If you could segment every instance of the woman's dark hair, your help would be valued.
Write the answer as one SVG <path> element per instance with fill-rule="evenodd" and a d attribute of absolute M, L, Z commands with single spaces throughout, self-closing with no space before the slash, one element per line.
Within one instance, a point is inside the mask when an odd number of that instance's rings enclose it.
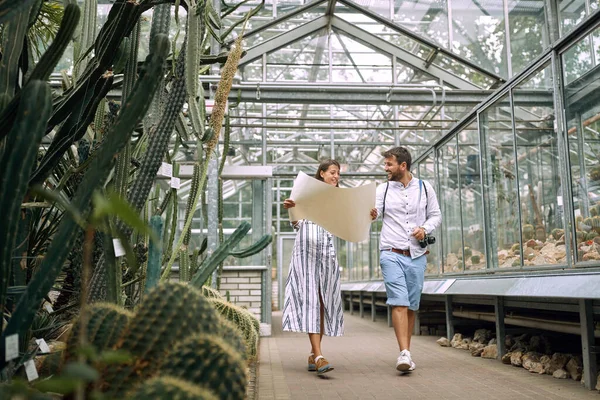
<path fill-rule="evenodd" d="M 321 177 L 320 173 L 321 171 L 326 172 L 329 168 L 329 167 L 333 165 L 337 167 L 339 169 L 341 169 L 339 162 L 335 160 L 331 159 L 327 159 L 327 160 L 322 161 L 317 170 L 315 176 L 316 179 L 320 181 L 324 181 L 323 177 Z M 339 183 L 335 186 L 339 186 Z"/>
<path fill-rule="evenodd" d="M 411 166 L 411 161 L 412 161 L 410 152 L 404 147 L 396 147 L 386 151 L 382 153 L 383 157 L 386 158 L 395 157 L 396 160 L 399 166 L 401 164 L 406 161 L 407 166 L 407 170 L 411 171 L 410 170 Z"/>

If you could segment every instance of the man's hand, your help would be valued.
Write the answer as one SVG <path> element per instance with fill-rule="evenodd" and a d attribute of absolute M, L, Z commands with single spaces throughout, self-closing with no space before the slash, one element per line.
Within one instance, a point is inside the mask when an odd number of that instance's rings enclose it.
<path fill-rule="evenodd" d="M 372 220 L 375 220 L 377 218 L 378 214 L 377 210 L 378 209 L 374 208 L 370 210 L 370 215 Z"/>
<path fill-rule="evenodd" d="M 287 209 L 294 207 L 295 207 L 295 202 L 291 199 L 285 199 L 283 203 L 284 208 Z"/>
<path fill-rule="evenodd" d="M 416 239 L 420 241 L 424 239 L 425 235 L 425 230 L 421 227 L 417 227 L 413 230 L 412 234 Z"/>

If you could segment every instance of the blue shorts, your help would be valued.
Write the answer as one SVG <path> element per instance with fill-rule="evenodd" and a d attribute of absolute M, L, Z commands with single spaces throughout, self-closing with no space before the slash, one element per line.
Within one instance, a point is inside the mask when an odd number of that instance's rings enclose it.
<path fill-rule="evenodd" d="M 389 251 L 380 251 L 380 264 L 388 298 L 386 304 L 393 306 L 408 306 L 409 309 L 415 311 L 419 309 L 420 300 L 424 282 L 424 277 L 426 266 L 426 256 L 424 255 L 413 259 L 409 256 L 399 254 Z"/>

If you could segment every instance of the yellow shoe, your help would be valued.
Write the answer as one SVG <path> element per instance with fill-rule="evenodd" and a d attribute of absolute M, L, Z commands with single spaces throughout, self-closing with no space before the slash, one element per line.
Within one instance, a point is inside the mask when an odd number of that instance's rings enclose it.
<path fill-rule="evenodd" d="M 310 372 L 317 371 L 317 370 L 313 354 L 310 354 L 308 358 L 308 371 L 312 371 Z"/>
<path fill-rule="evenodd" d="M 334 369 L 329 363 L 323 356 L 319 356 L 315 358 L 315 363 L 317 371 L 317 374 L 323 374 L 327 372 L 331 371 Z"/>

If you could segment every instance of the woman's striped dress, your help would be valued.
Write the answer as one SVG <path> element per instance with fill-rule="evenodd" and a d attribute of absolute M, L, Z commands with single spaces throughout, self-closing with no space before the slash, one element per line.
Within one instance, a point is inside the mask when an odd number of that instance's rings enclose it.
<path fill-rule="evenodd" d="M 333 236 L 321 227 L 307 220 L 302 220 L 297 223 L 298 232 L 296 237 L 287 281 L 285 289 L 285 297 L 283 313 L 283 330 L 295 332 L 320 333 L 320 313 L 319 292 L 322 296 L 324 307 L 324 334 L 330 336 L 343 336 L 344 325 L 342 301 L 340 287 L 340 277 L 339 268 L 333 243 Z"/>

